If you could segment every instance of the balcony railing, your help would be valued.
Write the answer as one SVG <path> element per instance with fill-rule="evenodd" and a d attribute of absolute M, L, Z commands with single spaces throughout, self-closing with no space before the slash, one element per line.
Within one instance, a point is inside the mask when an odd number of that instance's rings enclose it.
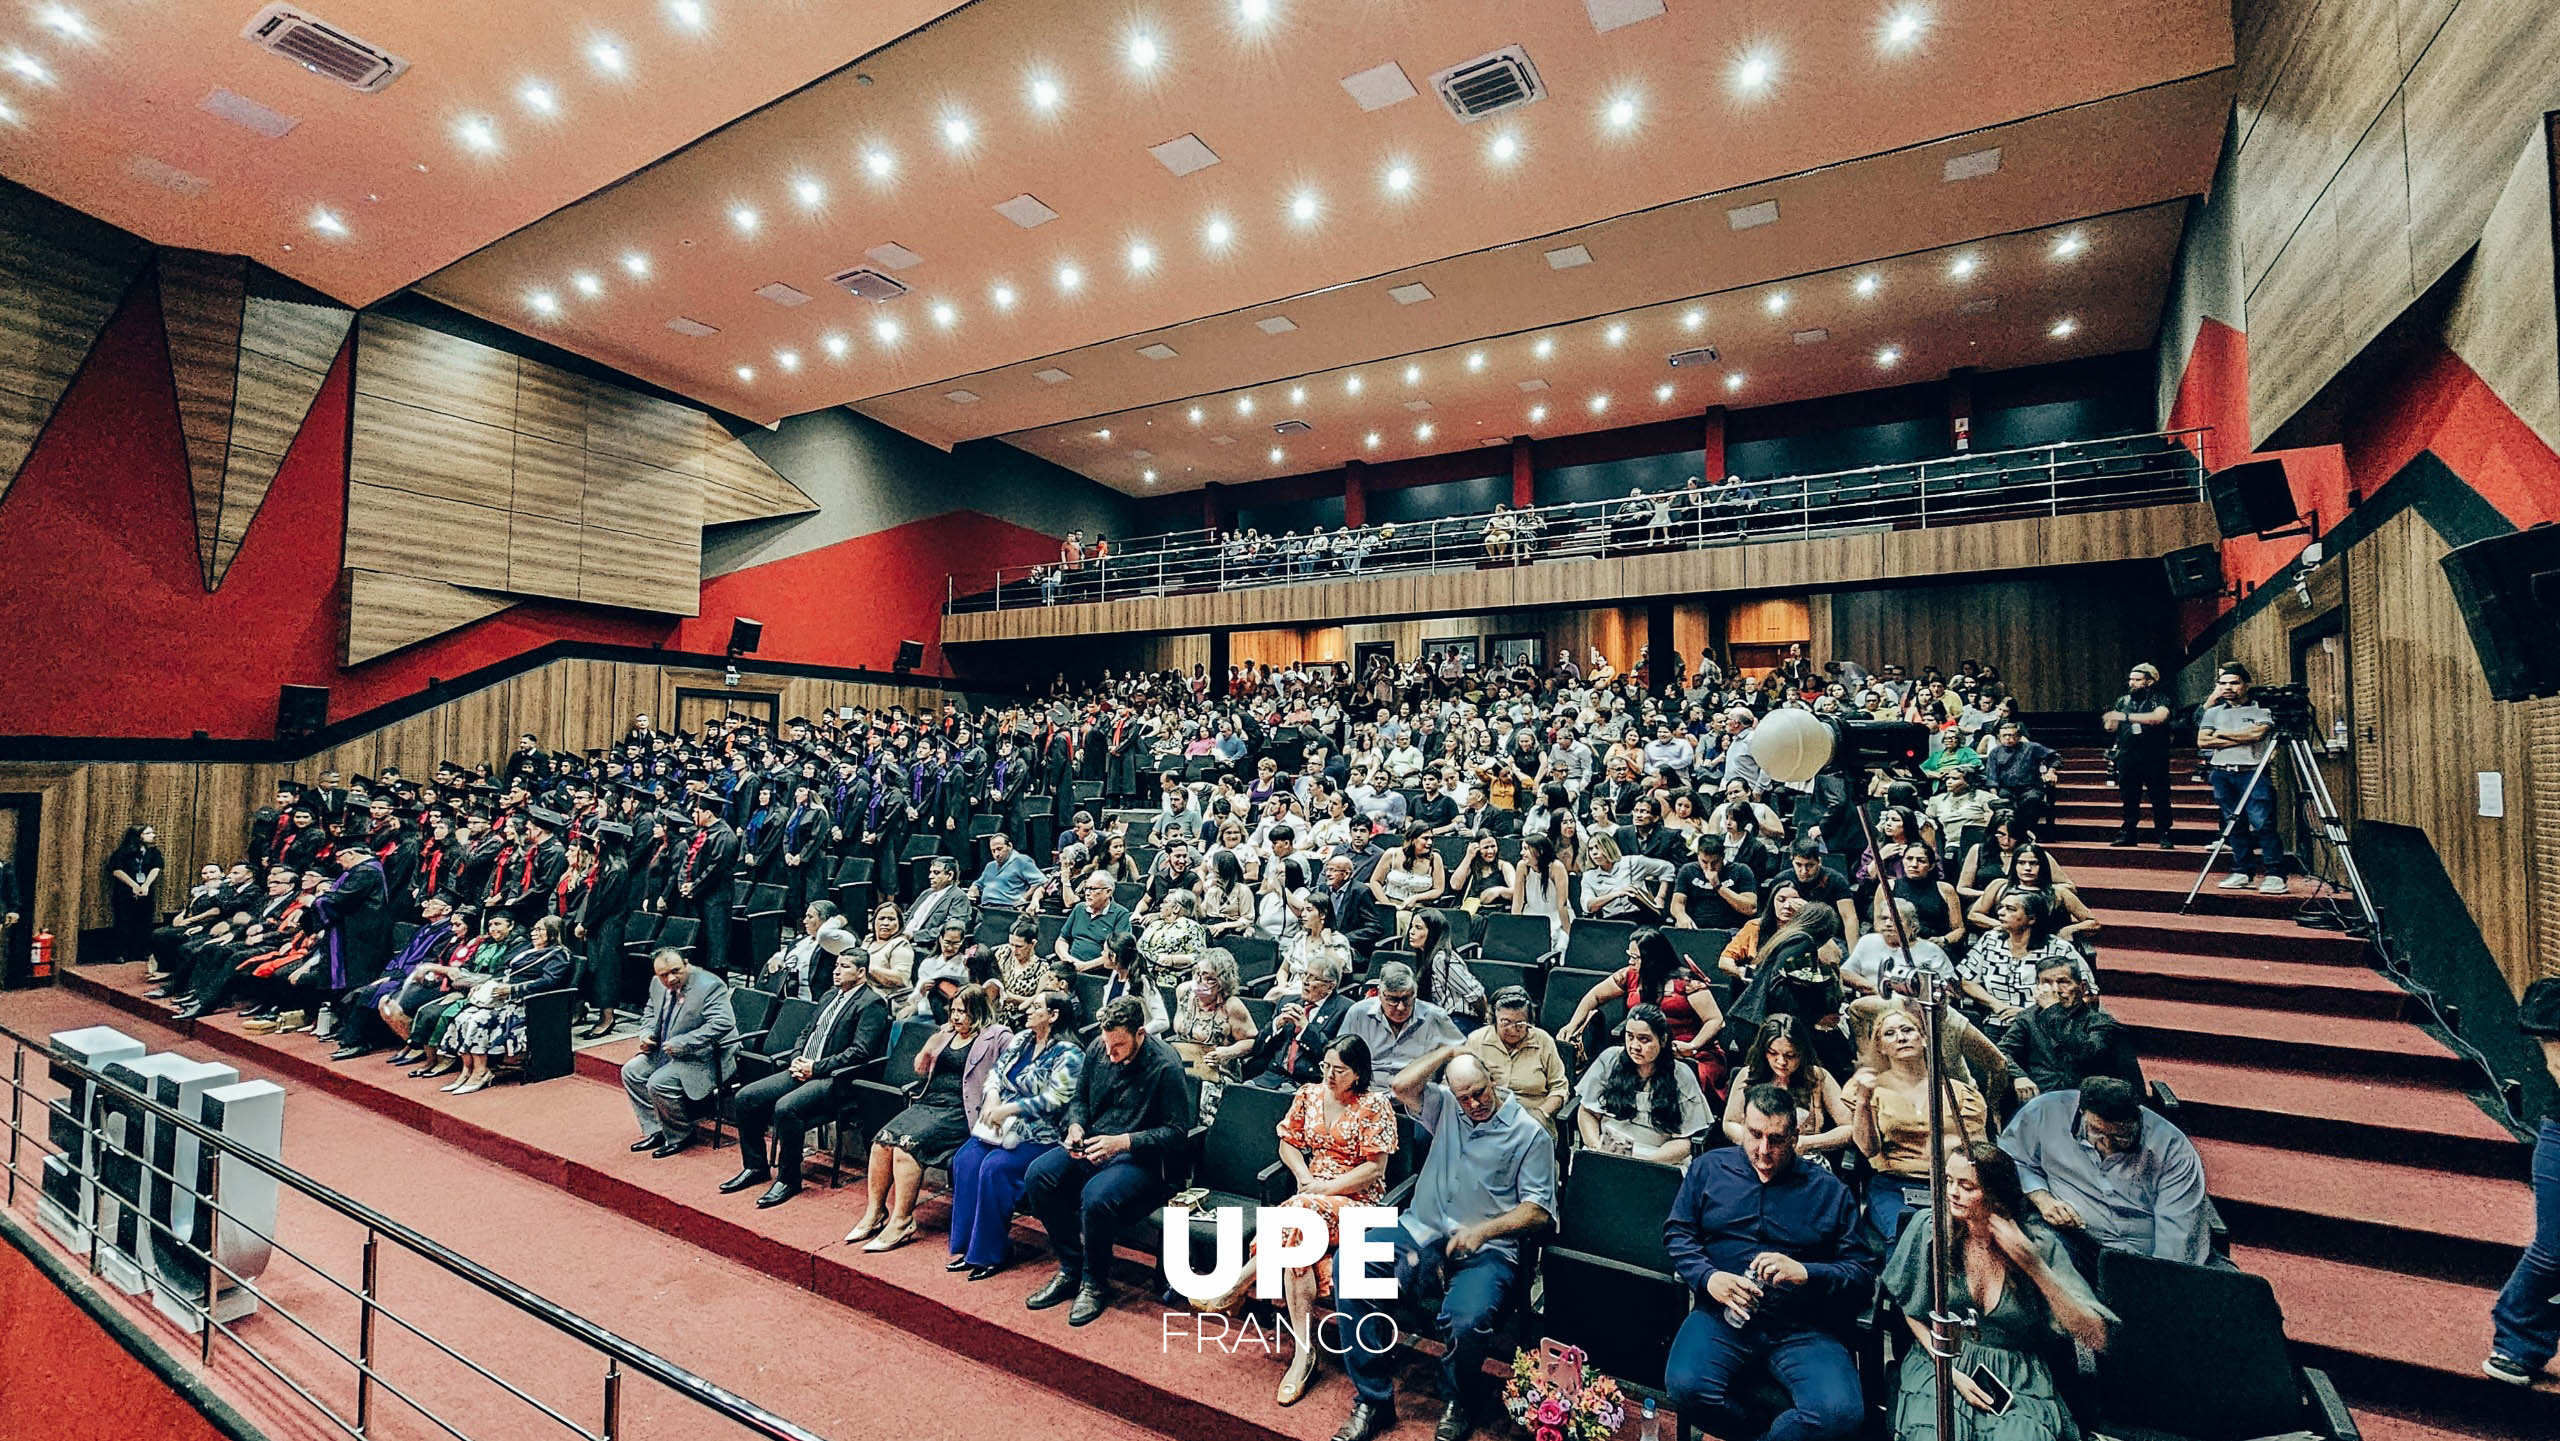
<path fill-rule="evenodd" d="M 257 1304 L 237 1322 L 210 1305 L 179 1299 L 208 1369 L 234 1348 L 316 1420 L 351 1438 L 420 1434 L 412 1416 L 432 1435 L 622 1441 L 635 1435 L 624 1393 L 631 1376 L 655 1383 L 649 1406 L 657 1434 L 698 1439 L 743 1434 L 775 1441 L 819 1441 L 823 1438 L 495 1273 L 407 1226 L 33 1039 L 0 1026 L 7 1090 L 6 1205 L 24 1219 L 41 1193 L 46 1158 L 60 1156 L 85 1200 L 86 1267 L 95 1278 L 124 1256 L 110 1234 L 136 1224 L 142 1254 L 201 1279 L 205 1297 L 245 1295 Z M 148 1119 L 146 1135 L 171 1128 L 195 1143 L 199 1163 L 182 1175 L 100 1127 L 83 1128 L 58 1102 L 66 1086 L 85 1086 Z M 521 1334 L 503 1344 L 486 1335 L 492 1307 L 522 1313 L 565 1340 L 584 1363 L 564 1369 L 557 1354 L 532 1355 Z M 294 1207 L 295 1245 L 259 1229 L 249 1214 L 277 1215 L 275 1200 L 247 1208 L 224 1199 L 226 1190 L 252 1192 L 280 1187 L 311 1205 Z M 114 1213 L 133 1204 L 116 1191 L 116 1179 L 185 1198 L 191 1219 L 182 1226 L 155 1209 L 122 1221 Z M 270 1254 L 265 1266 L 247 1275 L 222 1258 L 261 1248 Z M 316 1252 L 342 1244 L 354 1250 L 352 1260 L 325 1265 Z M 402 1256 L 462 1283 L 457 1291 Z M 58 1135 L 79 1134 L 77 1151 L 55 1144 Z M 659 1405 L 661 1392 L 690 1405 Z"/>
<path fill-rule="evenodd" d="M 1025 566 L 951 577 L 947 612 L 977 612 L 1261 586 L 1361 579 L 1387 573 L 1552 563 L 1864 530 L 1932 528 L 1994 520 L 2195 501 L 2201 498 L 2205 429 L 2188 429 L 1757 480 L 1733 486 L 1709 485 L 1695 498 L 1683 488 L 1631 496 L 1329 531 L 1318 548 L 1304 536 L 1262 537 L 1258 545 L 1233 532 L 1121 553 L 1073 566 Z"/>

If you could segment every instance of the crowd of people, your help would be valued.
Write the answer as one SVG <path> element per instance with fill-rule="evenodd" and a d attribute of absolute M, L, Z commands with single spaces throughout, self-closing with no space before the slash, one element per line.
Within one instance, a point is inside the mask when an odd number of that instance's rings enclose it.
<path fill-rule="evenodd" d="M 1111 675 L 998 711 L 831 711 L 770 728 L 734 717 L 688 737 L 638 719 L 614 745 L 563 754 L 527 735 L 503 761 L 281 786 L 227 871 L 209 867 L 168 924 L 135 935 L 160 994 L 189 1016 L 238 1005 L 256 1030 L 315 1032 L 343 1062 L 374 1054 L 468 1095 L 524 1056 L 526 998 L 576 987 L 598 1037 L 636 1016 L 640 1049 L 624 1070 L 642 1153 L 679 1154 L 730 1081 L 743 1166 L 718 1189 L 780 1206 L 801 1191 L 804 1146 L 916 1025 L 906 1107 L 869 1135 L 867 1203 L 845 1240 L 877 1253 L 913 1242 L 928 1173 L 950 1178 L 949 1269 L 980 1280 L 1014 1264 L 1010 1218 L 1038 1217 L 1056 1270 L 1028 1301 L 1085 1325 L 1109 1307 L 1112 1247 L 1182 1176 L 1192 1132 L 1238 1086 L 1291 1093 L 1273 1144 L 1305 1203 L 1325 1213 L 1377 1196 L 1399 1145 L 1424 1146 L 1395 1247 L 1447 1350 L 1444 1439 L 1487 1414 L 1476 1377 L 1501 1320 L 1526 1297 L 1529 1236 L 1556 1219 L 1559 1176 L 1583 1150 L 1687 1169 L 1666 1229 L 1678 1273 L 1702 1300 L 1673 1348 L 1669 1390 L 1685 1411 L 1742 1424 L 1736 1377 L 1764 1360 L 1794 1400 L 1783 1435 L 1848 1435 L 1844 1301 L 1878 1279 L 1901 1301 L 1928 1265 L 1926 1228 L 1909 1228 L 1935 1153 L 1950 1157 L 1964 1273 L 1997 1302 L 1972 1347 L 2046 1436 L 2073 1434 L 2041 1354 L 2048 1334 L 2104 1342 L 2080 1269 L 2105 1245 L 2196 1263 L 2209 1260 L 2202 1173 L 2192 1145 L 2143 1101 L 2130 1044 L 2098 999 L 2096 921 L 2038 838 L 2059 774 L 1993 667 L 1813 666 L 1798 647 L 1766 676 L 1733 676 L 1713 660 L 1549 669 L 1240 667 L 1227 676 Z M 1754 732 L 1774 709 L 1917 721 L 1935 737 L 1926 757 L 1782 785 L 1753 758 Z M 1525 919 L 1560 954 L 1580 926 L 1623 939 L 1623 951 L 1553 1032 L 1518 976 L 1481 965 L 1479 933 L 1502 916 Z M 814 1004 L 811 1024 L 780 1053 L 745 1052 L 732 998 L 743 985 Z M 1392 1370 L 1354 1348 L 1349 1441 L 1393 1424 Z M 741 951 L 734 906 L 750 887 L 777 888 L 793 926 L 768 955 Z M 1951 1101 L 1930 1125 L 1921 975 L 1942 989 Z M 621 994 L 625 937 L 692 919 L 691 941 L 649 949 L 645 1001 Z M 1334 1279 L 1311 1266 L 1284 1301 L 1302 1319 Z M 1282 1383 L 1284 1402 L 1313 1385 L 1311 1349 Z M 873 861 L 854 915 L 840 875 Z M 2154 726 L 2128 696 L 2112 721 Z"/>

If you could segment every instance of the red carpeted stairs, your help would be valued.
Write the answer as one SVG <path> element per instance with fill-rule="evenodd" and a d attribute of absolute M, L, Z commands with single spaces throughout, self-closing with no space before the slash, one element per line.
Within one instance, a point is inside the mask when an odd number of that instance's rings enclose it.
<path fill-rule="evenodd" d="M 2183 782 L 2174 789 L 2176 850 L 2109 847 L 2119 809 L 2097 748 L 2069 748 L 2047 845 L 2068 879 L 2100 919 L 2099 969 L 2106 1006 L 2133 1030 L 2149 1078 L 2166 1083 L 2181 1101 L 2179 1124 L 2196 1142 L 2237 1263 L 2273 1284 L 2299 1359 L 2327 1370 L 2355 1406 L 2368 1438 L 2549 1436 L 2560 1432 L 2560 1383 L 2521 1393 L 2482 1377 L 2493 1295 L 2532 1229 L 2527 1148 L 2464 1090 L 2479 1074 L 2413 1019 L 2421 1013 L 2356 939 L 2295 924 L 2307 885 L 2288 898 L 2218 890 L 2210 878 L 2189 913 L 2178 910 L 2220 822 L 2206 786 Z"/>

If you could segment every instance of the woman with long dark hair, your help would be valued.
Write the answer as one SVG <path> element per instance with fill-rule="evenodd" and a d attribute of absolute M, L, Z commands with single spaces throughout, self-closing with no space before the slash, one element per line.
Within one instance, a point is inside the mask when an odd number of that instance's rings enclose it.
<path fill-rule="evenodd" d="M 156 925 L 155 898 L 165 863 L 154 826 L 139 822 L 129 826 L 118 845 L 106 860 L 104 868 L 119 961 L 148 961 L 151 936 Z"/>
<path fill-rule="evenodd" d="M 1728 1068 L 1719 1041 L 1727 1021 L 1707 981 L 1691 969 L 1661 930 L 1644 926 L 1630 936 L 1624 968 L 1589 989 L 1555 1039 L 1563 1046 L 1577 1046 L 1594 1013 L 1602 1006 L 1623 999 L 1631 1006 L 1652 1005 L 1664 1012 L 1672 1054 L 1696 1067 L 1699 1083 L 1711 1098 L 1720 1097 Z"/>
<path fill-rule="evenodd" d="M 1798 1109 L 1798 1152 L 1829 1166 L 1832 1153 L 1852 1144 L 1851 1126 L 1839 1087 L 1831 1072 L 1816 1062 L 1810 1029 L 1800 1017 L 1783 1012 L 1770 1015 L 1759 1029 L 1726 1102 L 1722 1127 L 1737 1146 L 1748 1139 L 1744 1126 L 1745 1094 L 1760 1085 L 1775 1085 L 1787 1091 Z"/>
<path fill-rule="evenodd" d="M 1577 1085 L 1577 1123 L 1584 1146 L 1676 1167 L 1685 1163 L 1691 1153 L 1692 1139 L 1714 1124 L 1714 1113 L 1690 1066 L 1680 1064 L 1670 1051 L 1670 1026 L 1660 1006 L 1641 1003 L 1630 1010 L 1620 1032 L 1621 1043 L 1602 1053 Z"/>
<path fill-rule="evenodd" d="M 1447 916 L 1438 911 L 1418 910 L 1411 912 L 1404 933 L 1405 946 L 1414 956 L 1418 981 L 1417 998 L 1437 1004 L 1469 1028 L 1486 1019 L 1488 1002 L 1484 987 L 1467 966 L 1450 934 Z"/>

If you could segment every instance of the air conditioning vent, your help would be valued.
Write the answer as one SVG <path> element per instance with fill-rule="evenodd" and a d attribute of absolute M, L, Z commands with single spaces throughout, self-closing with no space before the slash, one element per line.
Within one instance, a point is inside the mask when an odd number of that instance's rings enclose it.
<path fill-rule="evenodd" d="M 1275 423 L 1272 428 L 1276 435 L 1287 436 L 1308 433 L 1313 428 L 1310 422 L 1294 418 Z"/>
<path fill-rule="evenodd" d="M 871 267 L 857 267 L 828 277 L 830 281 L 856 296 L 878 302 L 890 301 L 908 293 L 909 287 L 891 276 Z"/>
<path fill-rule="evenodd" d="M 258 13 L 243 32 L 243 37 L 309 70 L 365 94 L 379 93 L 407 70 L 411 63 L 337 29 L 290 5 L 273 4 Z"/>
<path fill-rule="evenodd" d="M 1711 346 L 1688 349 L 1667 356 L 1667 363 L 1673 368 L 1712 363 L 1719 359 L 1718 351 Z"/>
<path fill-rule="evenodd" d="M 1469 123 L 1544 98 L 1546 92 L 1523 48 L 1512 46 L 1432 75 L 1431 85 L 1460 123 Z"/>

